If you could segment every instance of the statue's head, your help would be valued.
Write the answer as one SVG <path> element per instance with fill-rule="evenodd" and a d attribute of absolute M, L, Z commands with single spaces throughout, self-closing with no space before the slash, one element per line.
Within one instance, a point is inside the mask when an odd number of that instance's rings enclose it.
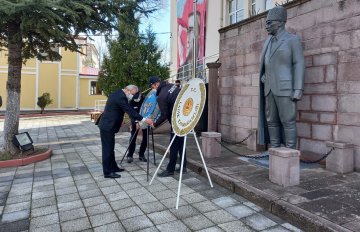
<path fill-rule="evenodd" d="M 277 6 L 271 9 L 270 9 L 267 15 L 266 22 L 266 29 L 270 35 L 276 35 L 280 28 L 284 28 L 285 24 L 287 20 L 287 13 L 286 9 L 282 6 Z"/>

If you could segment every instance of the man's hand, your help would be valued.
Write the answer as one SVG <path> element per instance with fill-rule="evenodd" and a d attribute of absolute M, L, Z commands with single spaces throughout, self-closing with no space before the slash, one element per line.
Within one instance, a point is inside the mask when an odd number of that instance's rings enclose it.
<path fill-rule="evenodd" d="M 136 129 L 139 130 L 140 126 L 140 124 L 138 123 L 136 123 Z"/>
<path fill-rule="evenodd" d="M 145 119 L 145 122 L 151 126 L 153 126 L 153 122 L 154 123 L 152 119 L 147 119 L 149 118 Z"/>
<path fill-rule="evenodd" d="M 303 95 L 303 90 L 294 90 L 293 94 L 291 98 L 292 101 L 297 101 L 301 100 L 301 99 Z"/>

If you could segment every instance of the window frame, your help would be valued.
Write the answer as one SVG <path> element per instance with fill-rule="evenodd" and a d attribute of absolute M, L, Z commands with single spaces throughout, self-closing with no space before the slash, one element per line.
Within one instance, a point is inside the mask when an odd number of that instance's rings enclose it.
<path fill-rule="evenodd" d="M 229 0 L 228 3 L 228 12 L 227 10 L 228 15 L 229 25 L 231 25 L 241 21 L 245 19 L 245 4 L 244 0 Z M 235 2 L 235 9 L 234 11 L 230 11 L 232 10 L 231 8 L 232 2 Z M 242 18 L 238 20 L 237 17 L 238 13 L 239 14 L 242 13 Z M 240 1 L 242 1 L 242 8 L 237 8 Z M 234 22 L 232 22 L 232 16 L 234 16 Z"/>
<path fill-rule="evenodd" d="M 96 80 L 89 80 L 89 95 L 92 96 L 103 95 L 103 93 L 98 86 L 98 81 Z M 93 89 L 92 82 L 95 82 L 95 87 L 94 91 L 92 91 Z M 93 92 L 95 93 L 92 93 Z"/>
<path fill-rule="evenodd" d="M 270 10 L 272 7 L 272 0 L 265 0 L 265 11 Z"/>
<path fill-rule="evenodd" d="M 257 14 L 256 9 L 256 2 L 258 1 L 254 0 L 251 0 L 250 4 L 251 14 L 253 16 Z"/>

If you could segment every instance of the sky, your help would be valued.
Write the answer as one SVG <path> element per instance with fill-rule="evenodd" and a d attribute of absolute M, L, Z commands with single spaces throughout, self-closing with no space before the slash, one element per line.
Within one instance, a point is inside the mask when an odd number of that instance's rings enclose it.
<path fill-rule="evenodd" d="M 157 41 L 160 48 L 163 49 L 163 58 L 165 62 L 170 62 L 170 35 L 171 37 L 170 30 L 170 0 L 164 0 L 161 9 L 148 18 L 144 18 L 140 27 L 140 30 L 145 30 L 150 24 L 154 32 L 159 34 L 156 34 L 157 38 Z"/>
<path fill-rule="evenodd" d="M 160 6 L 160 10 L 154 13 L 147 18 L 144 17 L 141 21 L 140 31 L 144 32 L 147 28 L 150 24 L 155 34 L 156 32 L 157 41 L 159 48 L 163 50 L 163 54 L 162 63 L 170 63 L 170 35 L 171 37 L 170 30 L 170 0 L 161 0 L 164 2 Z M 100 55 L 100 59 L 102 59 L 102 54 L 107 53 L 106 43 L 104 37 L 96 36 L 91 38 L 95 40 L 90 43 L 94 43 L 98 50 Z"/>

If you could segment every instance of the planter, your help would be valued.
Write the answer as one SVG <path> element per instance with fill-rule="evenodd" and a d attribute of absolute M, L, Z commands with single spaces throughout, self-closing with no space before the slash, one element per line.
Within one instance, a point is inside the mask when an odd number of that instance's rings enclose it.
<path fill-rule="evenodd" d="M 49 158 L 52 154 L 52 151 L 53 150 L 49 149 L 45 152 L 40 154 L 35 155 L 20 159 L 16 159 L 10 160 L 0 161 L 0 168 L 11 167 L 23 166 L 26 165 L 44 160 Z"/>

